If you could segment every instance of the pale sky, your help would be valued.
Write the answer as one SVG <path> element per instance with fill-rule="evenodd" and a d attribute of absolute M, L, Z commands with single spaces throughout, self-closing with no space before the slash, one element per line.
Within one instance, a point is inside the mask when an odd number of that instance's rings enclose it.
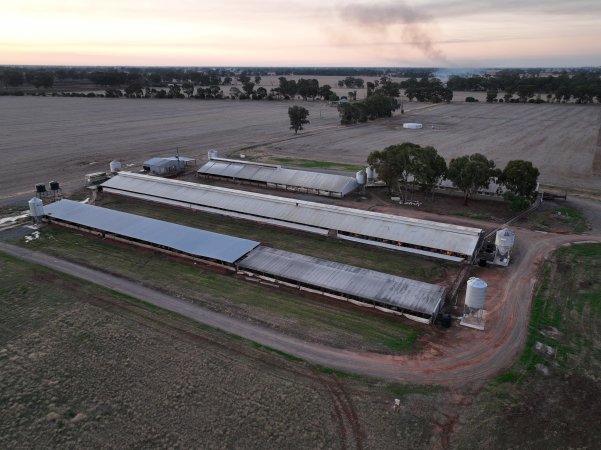
<path fill-rule="evenodd" d="M 199 66 L 361 66 L 522 67 L 601 66 L 601 0 L 467 0 L 347 1 L 313 0 L 292 1 L 214 0 L 0 0 L 0 64 Z"/>

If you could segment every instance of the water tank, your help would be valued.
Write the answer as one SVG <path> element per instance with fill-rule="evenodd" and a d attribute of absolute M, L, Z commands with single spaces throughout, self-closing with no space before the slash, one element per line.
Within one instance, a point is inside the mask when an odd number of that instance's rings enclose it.
<path fill-rule="evenodd" d="M 368 182 L 369 181 L 373 181 L 374 177 L 374 169 L 370 166 L 365 169 Z"/>
<path fill-rule="evenodd" d="M 420 129 L 424 126 L 420 123 L 404 123 L 403 126 L 403 128 L 408 129 Z"/>
<path fill-rule="evenodd" d="M 497 248 L 498 252 L 500 256 L 504 256 L 508 254 L 514 244 L 515 236 L 514 232 L 509 229 L 505 228 L 497 231 L 495 239 L 495 244 Z"/>
<path fill-rule="evenodd" d="M 40 184 L 36 184 L 35 188 L 37 193 L 44 193 L 46 192 L 46 188 L 45 184 L 39 183 Z"/>
<path fill-rule="evenodd" d="M 363 185 L 366 184 L 366 172 L 363 170 L 361 170 L 356 172 L 356 180 L 359 185 Z"/>
<path fill-rule="evenodd" d="M 59 182 L 55 181 L 51 181 L 49 182 L 50 188 L 50 190 L 55 191 L 59 190 L 60 188 Z"/>
<path fill-rule="evenodd" d="M 208 156 L 209 160 L 213 159 L 218 157 L 218 151 L 214 149 L 210 149 L 208 152 Z"/>
<path fill-rule="evenodd" d="M 110 169 L 110 172 L 115 173 L 121 171 L 122 167 L 122 166 L 121 162 L 117 160 L 112 160 L 109 165 Z"/>
<path fill-rule="evenodd" d="M 466 306 L 475 309 L 482 309 L 484 305 L 487 287 L 487 283 L 479 278 L 472 277 L 468 280 L 467 285 L 465 304 Z"/>
<path fill-rule="evenodd" d="M 30 214 L 35 221 L 40 221 L 44 214 L 44 208 L 42 200 L 36 197 L 35 197 L 28 201 L 30 212 Z"/>
<path fill-rule="evenodd" d="M 378 178 L 378 174 L 376 169 L 374 167 L 373 170 L 373 180 L 377 180 Z"/>

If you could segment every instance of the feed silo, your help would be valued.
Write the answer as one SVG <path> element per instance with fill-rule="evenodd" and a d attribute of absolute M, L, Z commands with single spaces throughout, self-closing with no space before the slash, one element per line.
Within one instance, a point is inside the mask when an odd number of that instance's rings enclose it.
<path fill-rule="evenodd" d="M 44 206 L 42 201 L 39 197 L 35 197 L 30 199 L 28 203 L 31 217 L 35 223 L 40 223 L 44 215 Z"/>
<path fill-rule="evenodd" d="M 507 228 L 504 228 L 496 232 L 495 241 L 496 253 L 494 263 L 500 265 L 507 266 L 509 262 L 510 257 L 510 253 L 513 247 L 515 239 L 515 233 L 511 230 Z"/>

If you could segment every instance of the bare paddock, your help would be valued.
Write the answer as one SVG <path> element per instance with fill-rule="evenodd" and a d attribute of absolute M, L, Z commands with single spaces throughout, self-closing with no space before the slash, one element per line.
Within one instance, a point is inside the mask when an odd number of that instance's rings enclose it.
<path fill-rule="evenodd" d="M 447 160 L 458 155 L 480 152 L 492 158 L 501 166 L 511 159 L 528 159 L 541 169 L 541 182 L 558 187 L 601 191 L 601 181 L 593 176 L 592 168 L 601 121 L 601 109 L 595 106 L 573 105 L 477 104 L 456 103 L 435 105 L 419 103 L 404 103 L 405 114 L 395 113 L 393 118 L 347 127 L 339 126 L 337 110 L 323 102 L 298 102 L 309 109 L 311 123 L 296 137 L 289 129 L 287 110 L 294 102 L 242 101 L 155 100 L 19 97 L 2 97 L 0 101 L 0 152 L 2 163 L 0 167 L 0 200 L 18 195 L 25 196 L 32 192 L 34 184 L 55 179 L 65 184 L 82 182 L 84 173 L 107 170 L 109 161 L 113 159 L 136 165 L 151 156 L 173 154 L 179 146 L 180 154 L 205 159 L 208 148 L 216 148 L 224 153 L 252 147 L 257 151 L 304 158 L 357 163 L 364 163 L 369 152 L 405 141 L 434 146 Z M 402 129 L 403 122 L 422 122 L 423 130 Z"/>

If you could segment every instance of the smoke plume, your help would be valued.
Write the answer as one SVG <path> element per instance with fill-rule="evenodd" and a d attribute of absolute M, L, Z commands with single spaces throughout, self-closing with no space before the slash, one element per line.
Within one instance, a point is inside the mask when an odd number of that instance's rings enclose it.
<path fill-rule="evenodd" d="M 436 44 L 427 27 L 434 20 L 430 16 L 402 2 L 391 5 L 375 5 L 371 6 L 359 4 L 348 4 L 341 10 L 341 18 L 346 21 L 378 32 L 391 26 L 398 25 L 402 26 L 402 41 L 418 49 L 429 59 L 441 62 L 446 62 L 446 57 L 444 53 Z"/>

